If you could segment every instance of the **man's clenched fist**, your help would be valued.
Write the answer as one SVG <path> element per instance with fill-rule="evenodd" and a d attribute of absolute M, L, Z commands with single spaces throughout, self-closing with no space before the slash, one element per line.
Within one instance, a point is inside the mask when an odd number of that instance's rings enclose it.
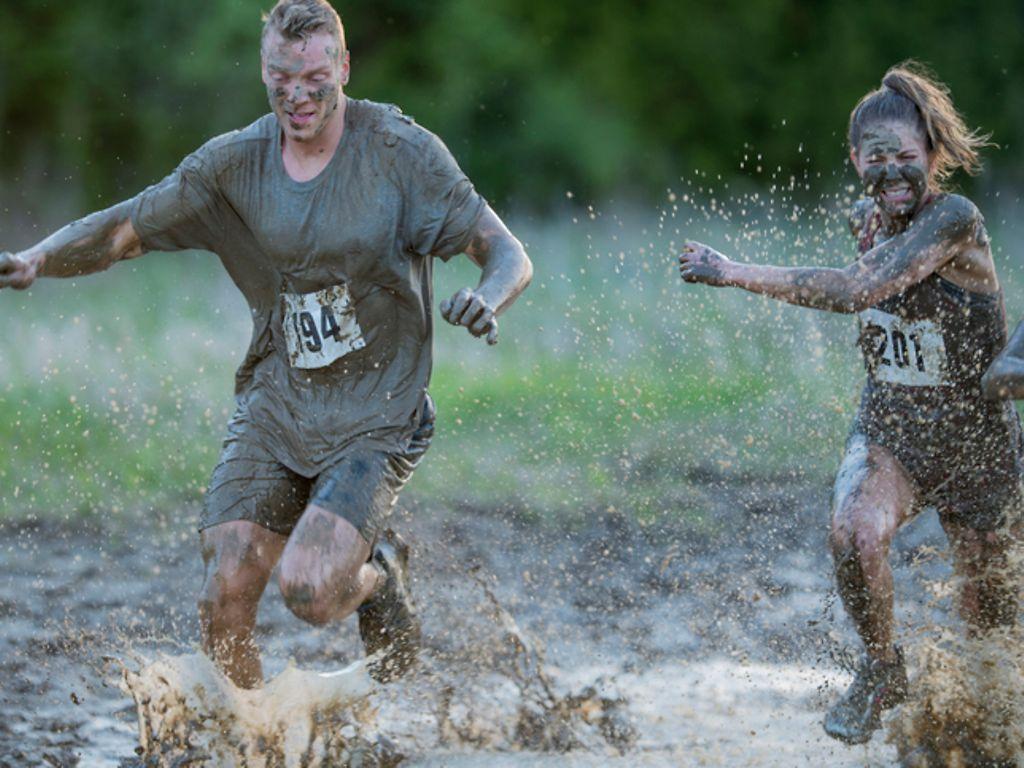
<path fill-rule="evenodd" d="M 473 336 L 478 337 L 486 335 L 487 343 L 492 345 L 498 342 L 498 328 L 494 309 L 483 297 L 480 293 L 464 287 L 451 298 L 441 302 L 440 311 L 443 318 L 452 325 L 465 326 Z"/>

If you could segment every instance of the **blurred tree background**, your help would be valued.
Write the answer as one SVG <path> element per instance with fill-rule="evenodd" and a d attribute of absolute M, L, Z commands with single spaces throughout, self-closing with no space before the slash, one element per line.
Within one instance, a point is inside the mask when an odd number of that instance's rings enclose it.
<path fill-rule="evenodd" d="M 483 192 L 499 205 L 542 209 L 569 190 L 585 200 L 654 196 L 695 170 L 730 177 L 738 174 L 831 172 L 842 166 L 846 117 L 858 97 L 877 84 L 886 67 L 909 56 L 928 62 L 952 88 L 956 102 L 971 123 L 992 131 L 1001 148 L 987 153 L 991 180 L 1016 186 L 1024 175 L 1024 90 L 1018 85 L 1024 72 L 1024 5 L 1017 0 L 894 3 L 889 0 L 717 0 L 560 0 L 378 0 L 372 3 L 335 1 L 346 25 L 353 64 L 351 95 L 396 103 L 445 139 Z M 0 34 L 0 167 L 3 187 L 59 188 L 86 209 L 121 199 L 166 174 L 184 155 L 213 135 L 245 125 L 267 110 L 258 74 L 260 16 L 272 0 L 2 0 Z"/>

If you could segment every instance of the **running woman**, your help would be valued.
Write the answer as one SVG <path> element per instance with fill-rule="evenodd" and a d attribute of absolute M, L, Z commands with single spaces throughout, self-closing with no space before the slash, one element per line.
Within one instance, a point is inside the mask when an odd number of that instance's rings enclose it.
<path fill-rule="evenodd" d="M 483 269 L 478 288 L 465 288 L 440 305 L 443 319 L 493 343 L 497 340 L 497 318 L 530 282 L 533 267 L 521 246 L 468 180 L 442 142 L 394 107 L 345 96 L 351 67 L 341 20 L 326 0 L 280 0 L 266 17 L 261 40 L 262 77 L 273 111 L 241 130 L 217 137 L 186 158 L 170 176 L 132 199 L 71 224 L 25 252 L 0 254 L 0 287 L 27 288 L 37 276 L 70 277 L 96 272 L 151 251 L 203 249 L 216 253 L 248 303 L 254 325 L 251 343 L 236 378 L 237 407 L 209 486 L 199 527 L 206 572 L 199 603 L 204 648 L 237 685 L 254 688 L 262 683 L 261 661 L 253 636 L 258 603 L 276 564 L 284 600 L 296 617 L 318 626 L 358 611 L 360 633 L 367 653 L 375 656 L 370 673 L 384 683 L 405 672 L 415 659 L 421 631 L 407 585 L 407 547 L 385 528 L 389 510 L 430 444 L 436 412 L 426 390 L 431 368 L 433 263 L 464 252 Z"/>
<path fill-rule="evenodd" d="M 983 399 L 980 380 L 1007 338 L 1004 304 L 982 215 L 969 199 L 943 191 L 943 184 L 956 169 L 976 174 L 986 137 L 969 130 L 953 105 L 948 89 L 917 63 L 908 62 L 889 69 L 880 87 L 863 97 L 851 113 L 848 135 L 851 157 L 868 197 L 856 203 L 849 222 L 861 256 L 847 268 L 791 268 L 736 263 L 701 242 L 687 242 L 679 261 L 682 278 L 687 282 L 738 287 L 797 305 L 859 316 L 861 348 L 868 376 L 835 485 L 830 540 L 839 592 L 867 651 L 851 686 L 825 717 L 824 728 L 831 736 L 852 744 L 867 742 L 880 724 L 881 712 L 906 698 L 907 678 L 902 652 L 893 639 L 893 578 L 887 559 L 894 533 L 923 506 L 935 506 L 965 580 L 959 608 L 972 634 L 1015 622 L 1017 586 L 1000 577 L 1012 527 L 1021 516 L 1021 425 L 1011 404 Z"/>

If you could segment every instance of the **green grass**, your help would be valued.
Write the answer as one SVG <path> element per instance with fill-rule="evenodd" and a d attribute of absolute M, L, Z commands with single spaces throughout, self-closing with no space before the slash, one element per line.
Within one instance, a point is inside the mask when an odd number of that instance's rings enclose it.
<path fill-rule="evenodd" d="M 569 211 L 546 222 L 512 222 L 536 263 L 535 283 L 501 322 L 501 342 L 494 349 L 443 323 L 437 324 L 433 391 L 440 413 L 436 443 L 406 494 L 437 505 L 500 508 L 533 520 L 582 517 L 597 509 L 617 508 L 649 521 L 668 514 L 700 521 L 707 476 L 809 476 L 825 483 L 837 464 L 862 378 L 853 319 L 794 308 L 742 293 L 680 284 L 672 256 L 683 235 L 697 234 L 745 258 L 765 258 L 759 249 L 771 244 L 777 264 L 809 248 L 812 260 L 836 265 L 852 251 L 847 237 L 821 214 L 781 227 L 765 227 L 772 208 L 764 205 L 737 225 L 735 219 L 678 203 L 662 212 L 580 216 Z M 0 350 L 0 516 L 107 517 L 178 508 L 193 515 L 218 452 L 232 401 L 232 375 L 249 339 L 248 311 L 214 258 L 200 254 L 155 255 L 76 281 L 43 281 L 27 293 L 0 293 L 0 320 L 6 332 Z M 474 267 L 465 259 L 436 266 L 436 301 L 478 278 Z M 1019 310 L 1017 260 L 999 255 L 1012 316 Z"/>

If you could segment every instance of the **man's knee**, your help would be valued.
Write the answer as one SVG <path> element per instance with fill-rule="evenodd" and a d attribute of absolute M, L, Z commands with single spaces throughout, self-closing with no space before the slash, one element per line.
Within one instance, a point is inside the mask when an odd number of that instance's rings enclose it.
<path fill-rule="evenodd" d="M 263 574 L 252 569 L 212 568 L 208 574 L 201 589 L 198 602 L 201 616 L 210 619 L 227 614 L 247 613 L 255 609 L 264 589 L 266 580 Z"/>
<path fill-rule="evenodd" d="M 304 558 L 290 558 L 286 556 L 282 561 L 279 577 L 279 586 L 285 602 L 290 611 L 299 618 L 316 626 L 321 626 L 327 623 L 338 614 L 342 606 L 347 603 L 355 592 L 356 574 L 350 573 L 343 569 L 316 568 L 317 576 L 311 576 L 308 568 L 304 567 Z"/>
<path fill-rule="evenodd" d="M 289 578 L 282 573 L 280 580 L 280 588 L 285 602 L 290 611 L 301 620 L 316 626 L 322 626 L 328 623 L 337 612 L 338 606 L 344 599 L 343 595 L 323 584 L 315 584 L 301 578 Z"/>
<path fill-rule="evenodd" d="M 263 547 L 255 537 L 245 535 L 246 529 L 237 526 L 225 525 L 203 532 L 202 541 L 206 571 L 203 585 L 198 600 L 201 617 L 205 620 L 234 615 L 247 615 L 254 612 L 265 587 L 279 550 L 274 541 L 263 542 Z"/>

